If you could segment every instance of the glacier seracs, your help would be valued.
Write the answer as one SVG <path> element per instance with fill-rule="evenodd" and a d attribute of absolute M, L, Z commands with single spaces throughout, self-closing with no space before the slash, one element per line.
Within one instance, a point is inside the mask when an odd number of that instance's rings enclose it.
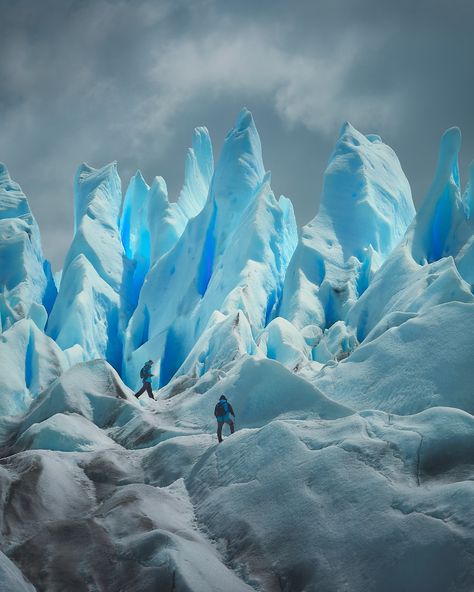
<path fill-rule="evenodd" d="M 317 215 L 302 231 L 302 236 L 286 275 L 280 315 L 291 321 L 297 328 L 302 329 L 308 325 L 316 325 L 324 329 L 344 318 L 351 305 L 363 294 L 377 270 L 394 247 L 402 238 L 415 213 L 410 187 L 394 152 L 375 135 L 364 136 L 347 122 L 342 129 L 324 176 L 320 207 Z"/>
<path fill-rule="evenodd" d="M 75 181 L 75 234 L 64 264 L 59 292 L 49 319 L 47 332 L 64 350 L 78 345 L 83 349 L 85 359 L 104 358 L 119 370 L 122 366 L 123 334 L 133 307 L 133 266 L 126 256 L 119 230 L 119 217 L 122 198 L 120 180 L 115 162 L 100 169 L 96 169 L 84 164 L 77 171 Z"/>
<path fill-rule="evenodd" d="M 156 176 L 150 188 L 139 172 L 131 179 L 123 205 L 116 164 L 97 169 L 82 165 L 75 183 L 75 235 L 65 263 L 57 297 L 26 198 L 2 168 L 0 192 L 0 253 L 10 288 L 2 291 L 0 362 L 0 591 L 126 590 L 144 592 L 166 589 L 200 592 L 271 590 L 470 592 L 474 587 L 473 384 L 473 167 L 463 193 L 459 172 L 460 131 L 454 127 L 442 138 L 436 175 L 415 218 L 409 185 L 392 150 L 375 135 L 365 136 L 346 123 L 325 174 L 321 210 L 299 240 L 290 199 L 274 197 L 263 163 L 260 140 L 250 113 L 244 109 L 227 137 L 215 171 L 209 134 L 205 128 L 196 128 L 186 161 L 183 188 L 177 201 L 170 203 L 164 179 Z M 213 407 L 224 392 L 236 411 L 236 433 L 217 445 Z M 141 364 L 153 358 L 157 401 L 132 396 Z"/>
<path fill-rule="evenodd" d="M 22 318 L 32 318 L 40 328 L 44 328 L 56 296 L 56 291 L 49 262 L 44 260 L 41 245 L 39 228 L 31 211 L 26 197 L 18 184 L 12 180 L 5 165 L 0 162 L 0 331 L 5 330 Z"/>
<path fill-rule="evenodd" d="M 168 382 L 183 363 L 198 339 L 208 326 L 215 310 L 225 315 L 232 315 L 240 309 L 246 315 L 253 332 L 262 330 L 276 312 L 283 284 L 286 268 L 296 245 L 297 235 L 296 223 L 290 202 L 284 196 L 277 201 L 270 187 L 270 176 L 264 170 L 260 140 L 251 114 L 244 109 L 226 139 L 212 181 L 205 206 L 199 214 L 190 220 L 175 246 L 152 267 L 140 295 L 140 300 L 127 329 L 124 359 L 126 379 L 133 385 L 144 356 L 155 360 L 156 384 L 162 386 Z"/>
<path fill-rule="evenodd" d="M 192 141 L 192 147 L 188 149 L 185 162 L 185 173 L 184 182 L 177 201 L 173 202 L 169 201 L 166 181 L 161 177 L 155 177 L 149 193 L 148 225 L 151 230 L 151 260 L 152 264 L 169 251 L 175 244 L 184 231 L 188 221 L 199 214 L 203 208 L 207 198 L 214 168 L 212 144 L 207 128 L 199 127 L 194 130 Z"/>
<path fill-rule="evenodd" d="M 135 305 L 150 264 L 151 241 L 148 222 L 149 200 L 149 187 L 139 170 L 130 181 L 123 202 L 120 220 L 120 234 L 126 258 L 134 263 L 132 286 L 132 296 Z"/>
<path fill-rule="evenodd" d="M 458 154 L 461 146 L 460 129 L 452 128 L 445 133 L 440 144 L 438 164 L 433 183 L 401 242 L 392 252 L 367 291 L 347 314 L 347 323 L 356 329 L 359 341 L 363 340 L 378 323 L 392 313 L 418 312 L 440 304 L 453 301 L 473 302 L 472 285 L 461 276 L 464 265 L 457 266 L 456 260 L 468 251 L 474 227 L 462 200 L 459 182 Z"/>

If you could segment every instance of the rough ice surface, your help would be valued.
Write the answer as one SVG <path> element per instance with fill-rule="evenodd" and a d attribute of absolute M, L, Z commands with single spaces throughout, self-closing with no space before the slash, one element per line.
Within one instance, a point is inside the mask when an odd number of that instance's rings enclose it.
<path fill-rule="evenodd" d="M 136 175 L 132 178 L 125 194 L 120 221 L 120 230 L 122 242 L 126 257 L 130 260 L 134 262 L 133 278 L 132 282 L 133 286 L 132 292 L 137 298 L 150 265 L 150 233 L 148 223 L 149 195 L 149 187 L 138 170 Z"/>
<path fill-rule="evenodd" d="M 131 262 L 126 258 L 118 226 L 121 201 L 120 179 L 117 172 L 117 164 L 113 163 L 97 170 L 83 163 L 77 172 L 75 180 L 75 234 L 65 260 L 59 292 L 48 322 L 48 333 L 64 350 L 78 344 L 84 350 L 86 359 L 105 358 L 118 370 L 122 366 L 122 336 L 132 310 L 133 291 Z"/>
<path fill-rule="evenodd" d="M 342 129 L 324 176 L 320 208 L 316 217 L 302 229 L 302 236 L 285 278 L 285 285 L 280 314 L 301 329 L 308 325 L 316 324 L 322 328 L 329 328 L 334 322 L 343 319 L 348 309 L 367 288 L 374 274 L 394 247 L 399 242 L 415 213 L 410 187 L 394 152 L 376 136 L 365 136 L 346 123 Z"/>
<path fill-rule="evenodd" d="M 132 386 L 137 384 L 136 377 L 145 357 L 155 360 L 155 386 L 165 386 L 181 366 L 204 331 L 208 328 L 212 316 L 217 310 L 226 316 L 233 315 L 240 310 L 245 314 L 253 332 L 262 330 L 276 312 L 283 285 L 286 268 L 296 245 L 297 231 L 291 204 L 284 198 L 278 201 L 271 190 L 269 175 L 264 172 L 260 140 L 251 114 L 244 109 L 226 139 L 214 174 L 206 203 L 201 212 L 190 220 L 175 246 L 152 267 L 141 292 L 139 302 L 127 330 L 124 356 L 125 378 Z"/>
<path fill-rule="evenodd" d="M 29 407 L 33 399 L 37 397 L 46 387 L 69 367 L 67 356 L 54 341 L 44 334 L 31 319 L 21 319 L 0 335 L 0 393 L 0 416 L 14 416 L 25 412 Z"/>
<path fill-rule="evenodd" d="M 471 592 L 474 588 L 474 365 L 474 278 L 473 165 L 464 189 L 459 174 L 460 131 L 453 127 L 443 136 L 434 180 L 416 217 L 407 181 L 392 150 L 373 134 L 366 136 L 345 124 L 325 174 L 320 212 L 298 237 L 291 200 L 274 197 L 263 163 L 260 140 L 251 114 L 244 109 L 227 137 L 215 170 L 208 131 L 197 127 L 186 161 L 183 188 L 176 202 L 169 201 L 165 181 L 158 176 L 149 187 L 138 172 L 130 181 L 123 204 L 116 166 L 79 168 L 75 191 L 75 235 L 62 272 L 54 276 L 43 259 L 38 231 L 24 195 L 2 167 L 0 181 L 1 332 L 0 337 L 0 592 L 182 591 Z M 224 393 L 235 408 L 236 433 L 217 443 L 214 405 Z M 141 365 L 152 358 L 156 401 L 133 397 Z"/>
<path fill-rule="evenodd" d="M 198 215 L 204 206 L 207 198 L 214 168 L 212 145 L 208 131 L 204 126 L 194 129 L 192 147 L 188 149 L 185 164 L 185 177 L 183 186 L 176 202 L 169 202 L 166 183 L 162 177 L 156 177 L 149 192 L 148 226 L 152 231 L 151 251 L 150 256 L 153 264 L 174 246 L 186 227 L 188 220 Z"/>
<path fill-rule="evenodd" d="M 5 165 L 0 162 L 0 332 L 6 330 L 14 323 L 23 318 L 32 318 L 39 327 L 43 330 L 56 296 L 56 291 L 49 264 L 43 257 L 38 226 L 32 214 L 26 197 L 17 183 L 12 180 Z"/>
<path fill-rule="evenodd" d="M 458 155 L 461 139 L 459 129 L 451 128 L 444 135 L 441 141 L 438 164 L 433 183 L 416 216 L 399 245 L 394 249 L 366 292 L 347 314 L 347 322 L 356 329 L 360 342 L 379 324 L 394 313 L 416 313 L 450 301 L 473 302 L 473 288 L 465 264 L 469 259 L 470 246 L 474 229 L 473 220 L 466 205 L 469 201 L 469 187 L 463 202 L 459 185 Z"/>

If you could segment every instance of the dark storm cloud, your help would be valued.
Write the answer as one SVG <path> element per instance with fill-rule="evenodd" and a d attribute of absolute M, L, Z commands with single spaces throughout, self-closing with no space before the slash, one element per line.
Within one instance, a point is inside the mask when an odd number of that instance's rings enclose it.
<path fill-rule="evenodd" d="M 156 173 L 166 177 L 172 199 L 177 195 L 182 177 L 185 151 L 195 125 L 209 126 L 217 156 L 222 140 L 243 104 L 252 110 L 261 135 L 266 166 L 271 169 L 274 191 L 292 197 L 299 222 L 304 224 L 316 213 L 322 173 L 342 122 L 347 119 L 364 132 L 378 132 L 398 153 L 413 188 L 415 202 L 419 202 L 433 175 L 440 134 L 450 125 L 460 125 L 464 138 L 461 166 L 474 157 L 473 100 L 474 96 L 472 23 L 474 14 L 471 1 L 378 2 L 345 0 L 293 2 L 152 1 L 98 0 L 0 0 L 0 157 L 26 192 L 40 224 L 46 252 L 58 268 L 71 237 L 73 174 L 82 160 L 96 167 L 117 159 L 124 184 L 137 168 L 141 168 L 150 183 Z"/>

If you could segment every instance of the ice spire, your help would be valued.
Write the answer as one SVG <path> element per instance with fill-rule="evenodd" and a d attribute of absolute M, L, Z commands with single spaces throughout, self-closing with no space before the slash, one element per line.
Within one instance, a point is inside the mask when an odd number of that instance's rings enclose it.
<path fill-rule="evenodd" d="M 214 167 L 212 145 L 208 131 L 205 127 L 198 127 L 193 131 L 192 146 L 188 149 L 186 157 L 184 181 L 177 202 L 170 202 L 168 198 L 168 192 L 165 180 L 161 177 L 156 177 L 149 191 L 148 223 L 151 237 L 151 265 L 172 248 L 182 234 L 189 220 L 199 214 L 207 200 Z"/>
<path fill-rule="evenodd" d="M 456 231 L 459 224 L 466 220 L 466 214 L 461 198 L 458 160 L 458 156 L 461 146 L 461 133 L 458 127 L 452 127 L 445 132 L 441 140 L 436 173 L 431 187 L 418 213 L 412 229 L 408 236 L 412 243 L 412 253 L 415 260 L 420 263 L 436 261 L 449 254 L 455 255 L 456 248 L 454 244 L 459 238 Z"/>
<path fill-rule="evenodd" d="M 262 182 L 265 174 L 262 156 L 262 149 L 260 139 L 251 113 L 245 107 L 240 113 L 233 128 L 226 137 L 211 186 L 211 194 L 218 204 L 227 202 L 229 210 L 236 213 L 241 212 L 246 206 Z"/>
<path fill-rule="evenodd" d="M 125 255 L 118 226 L 121 198 L 121 186 L 115 162 L 100 169 L 95 169 L 85 164 L 80 166 L 75 179 L 75 199 L 76 231 L 65 262 L 59 293 L 48 322 L 48 333 L 64 350 L 78 344 L 82 347 L 86 359 L 104 358 L 120 371 L 122 348 L 122 335 L 128 321 L 133 303 L 132 286 L 132 267 Z"/>
<path fill-rule="evenodd" d="M 260 140 L 251 113 L 244 109 L 240 114 L 234 127 L 227 136 L 212 180 L 208 198 L 202 211 L 188 222 L 186 228 L 174 247 L 161 257 L 150 270 L 142 291 L 139 303 L 128 328 L 125 358 L 128 380 L 134 384 L 141 358 L 148 356 L 156 361 L 157 384 L 164 385 L 171 379 L 206 330 L 210 330 L 202 344 L 207 343 L 208 337 L 213 343 L 212 333 L 216 310 L 227 318 L 242 310 L 253 332 L 259 332 L 273 316 L 278 305 L 286 269 L 296 244 L 297 232 L 291 202 L 283 198 L 277 201 L 270 187 L 270 175 L 264 172 Z M 157 184 L 155 202 L 166 208 L 167 199 L 164 187 Z M 208 353 L 193 353 L 205 360 Z"/>
<path fill-rule="evenodd" d="M 154 263 L 174 246 L 183 232 L 188 220 L 183 211 L 176 203 L 170 203 L 168 199 L 168 194 L 166 182 L 162 177 L 155 177 L 149 192 L 149 206 L 148 221 L 151 232 L 151 261 Z"/>
<path fill-rule="evenodd" d="M 145 277 L 150 265 L 150 233 L 148 223 L 149 187 L 145 181 L 140 171 L 138 171 L 131 179 L 125 195 L 120 223 L 120 229 L 122 241 L 127 258 L 133 262 L 135 267 L 133 277 L 133 300 L 136 302 Z"/>
<path fill-rule="evenodd" d="M 194 131 L 192 141 L 192 147 L 188 149 L 185 162 L 185 176 L 183 186 L 177 201 L 180 208 L 187 219 L 194 217 L 202 210 L 207 198 L 214 168 L 213 153 L 211 140 L 207 128 L 203 127 L 197 127 Z"/>
<path fill-rule="evenodd" d="M 39 327 L 43 330 L 49 312 L 56 296 L 56 292 L 49 263 L 44 260 L 41 245 L 39 228 L 29 206 L 27 198 L 17 183 L 12 180 L 5 165 L 0 162 L 0 333 L 20 319 L 26 317 L 31 317 Z"/>

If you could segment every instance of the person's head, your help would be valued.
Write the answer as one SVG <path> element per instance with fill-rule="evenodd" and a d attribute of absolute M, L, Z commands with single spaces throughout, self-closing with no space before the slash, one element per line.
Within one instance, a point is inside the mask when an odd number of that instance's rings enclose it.
<path fill-rule="evenodd" d="M 149 366 L 153 364 L 153 361 L 152 360 L 148 360 L 146 363 L 146 365 L 150 365 Z"/>
<path fill-rule="evenodd" d="M 225 395 L 221 395 L 220 398 L 220 400 L 227 400 L 227 399 Z"/>

